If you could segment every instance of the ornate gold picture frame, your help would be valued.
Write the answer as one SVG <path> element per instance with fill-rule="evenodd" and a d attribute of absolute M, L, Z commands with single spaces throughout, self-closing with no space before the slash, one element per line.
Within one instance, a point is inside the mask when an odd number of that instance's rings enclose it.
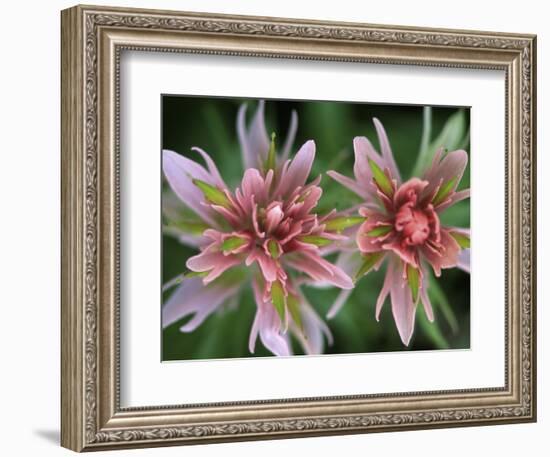
<path fill-rule="evenodd" d="M 536 421 L 536 121 L 536 36 L 529 35 L 326 22 L 300 20 L 82 6 L 78 6 L 62 11 L 62 316 L 62 422 L 61 445 L 77 451 L 278 438 Z M 498 70 L 505 72 L 505 190 L 506 217 L 505 236 L 505 340 L 504 387 L 438 391 L 332 396 L 153 407 L 123 408 L 120 402 L 120 263 L 119 128 L 120 58 L 126 50 L 292 59 Z"/>

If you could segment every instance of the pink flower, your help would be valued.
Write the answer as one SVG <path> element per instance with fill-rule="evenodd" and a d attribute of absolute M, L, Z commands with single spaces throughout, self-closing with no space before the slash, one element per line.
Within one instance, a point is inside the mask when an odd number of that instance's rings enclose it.
<path fill-rule="evenodd" d="M 441 269 L 458 267 L 469 271 L 469 230 L 441 226 L 439 214 L 458 201 L 469 197 L 469 190 L 456 191 L 466 166 L 468 158 L 466 151 L 458 150 L 444 154 L 442 149 L 436 153 L 431 166 L 421 178 L 413 177 L 402 184 L 384 128 L 378 120 L 374 119 L 382 153 L 378 154 L 367 138 L 358 136 L 354 140 L 355 162 L 354 170 L 355 181 L 331 170 L 329 175 L 365 199 L 364 205 L 358 212 L 366 219 L 357 231 L 356 242 L 365 260 L 357 276 L 363 276 L 372 269 L 378 269 L 387 258 L 386 276 L 376 304 L 376 315 L 377 321 L 386 296 L 390 295 L 393 316 L 403 344 L 408 345 L 413 332 L 417 303 L 422 301 L 427 317 L 432 321 L 434 317 L 428 294 L 427 265 L 431 266 L 436 276 L 441 276 Z"/>
<path fill-rule="evenodd" d="M 249 351 L 253 351 L 258 334 L 264 345 L 276 355 L 289 355 L 291 351 L 288 334 L 288 329 L 297 336 L 307 353 L 318 353 L 323 351 L 323 335 L 331 342 L 330 332 L 300 291 L 295 277 L 299 274 L 305 275 L 309 281 L 327 282 L 342 289 L 351 289 L 354 284 L 346 272 L 322 258 L 320 247 L 346 238 L 338 232 L 351 224 L 357 224 L 362 219 L 337 216 L 334 212 L 324 216 L 319 215 L 314 211 L 322 192 L 318 184 L 321 178 L 306 184 L 315 154 L 315 143 L 311 140 L 302 145 L 292 161 L 286 158 L 292 142 L 287 139 L 281 156 L 276 154 L 274 136 L 269 143 L 263 120 L 263 103 L 261 101 L 249 131 L 244 124 L 244 107 L 239 111 L 238 129 L 244 163 L 248 166 L 239 187 L 233 192 L 226 185 L 208 154 L 198 148 L 194 148 L 204 159 L 207 168 L 172 151 L 163 151 L 163 169 L 171 188 L 184 204 L 198 215 L 206 228 L 196 235 L 196 246 L 202 250 L 199 254 L 188 259 L 186 265 L 193 272 L 203 275 L 201 289 L 196 277 L 187 287 L 191 292 L 184 297 L 187 279 L 170 298 L 163 311 L 163 322 L 165 326 L 186 315 L 194 314 L 192 321 L 180 329 L 190 332 L 226 300 L 238 293 L 243 284 L 252 282 L 257 309 L 250 337 Z M 225 272 L 239 266 L 248 266 L 252 276 L 229 286 L 218 287 L 218 281 Z M 195 300 L 193 296 L 209 296 L 212 302 L 205 305 L 203 300 Z M 293 138 L 297 122 L 293 115 L 289 136 Z M 214 297 L 208 295 L 208 290 L 215 290 Z M 188 238 L 182 238 L 183 242 L 190 244 Z"/>

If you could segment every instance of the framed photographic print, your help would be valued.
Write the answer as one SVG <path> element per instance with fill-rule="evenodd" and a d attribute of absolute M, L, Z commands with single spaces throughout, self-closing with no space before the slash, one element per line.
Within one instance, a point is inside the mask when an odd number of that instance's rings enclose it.
<path fill-rule="evenodd" d="M 526 35 L 82 6 L 62 11 L 62 445 L 75 451 L 521 422 L 536 420 L 536 384 L 535 37 Z"/>

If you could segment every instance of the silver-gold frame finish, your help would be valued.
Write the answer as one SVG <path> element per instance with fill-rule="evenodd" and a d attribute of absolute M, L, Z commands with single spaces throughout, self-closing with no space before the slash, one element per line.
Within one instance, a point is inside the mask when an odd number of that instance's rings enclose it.
<path fill-rule="evenodd" d="M 535 421 L 536 415 L 536 311 L 536 212 L 535 114 L 536 36 L 528 35 L 327 22 L 288 19 L 81 6 L 62 11 L 62 171 L 62 386 L 62 445 L 76 451 L 369 432 Z M 506 186 L 505 267 L 506 304 L 504 387 L 450 391 L 292 399 L 122 409 L 119 400 L 119 227 L 119 81 L 120 54 L 127 50 L 375 63 L 499 70 L 505 72 L 506 134 Z"/>

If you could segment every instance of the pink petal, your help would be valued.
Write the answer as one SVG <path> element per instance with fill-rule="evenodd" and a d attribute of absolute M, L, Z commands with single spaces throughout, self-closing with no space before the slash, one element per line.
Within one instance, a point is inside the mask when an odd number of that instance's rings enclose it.
<path fill-rule="evenodd" d="M 250 203 L 252 210 L 251 219 L 252 217 L 252 222 L 254 230 L 255 233 L 258 238 L 264 238 L 265 236 L 265 232 L 260 230 L 260 228 L 258 218 L 258 206 L 254 201 L 254 195 L 250 195 Z"/>
<path fill-rule="evenodd" d="M 390 291 L 391 299 L 392 313 L 400 336 L 403 343 L 408 346 L 413 332 L 416 312 L 416 307 L 412 299 L 412 293 L 399 271 L 394 268 L 392 271 L 392 283 Z"/>
<path fill-rule="evenodd" d="M 298 124 L 298 117 L 296 111 L 293 110 L 291 114 L 291 118 L 285 142 L 283 147 L 281 156 L 280 161 L 284 163 L 288 158 L 291 149 L 294 142 L 297 130 Z"/>
<path fill-rule="evenodd" d="M 203 158 L 207 166 L 208 170 L 216 185 L 222 189 L 226 189 L 227 187 L 221 176 L 217 167 L 214 162 L 211 158 L 210 155 L 200 148 L 198 147 L 192 147 L 191 149 L 199 153 Z"/>
<path fill-rule="evenodd" d="M 376 196 L 375 195 L 372 179 L 372 171 L 368 160 L 372 160 L 383 170 L 389 169 L 390 178 L 399 180 L 399 174 L 394 174 L 398 169 L 393 170 L 391 164 L 382 156 L 378 154 L 370 141 L 366 137 L 358 136 L 353 141 L 355 157 L 354 170 L 354 174 L 360 187 L 366 189 L 370 197 Z"/>
<path fill-rule="evenodd" d="M 352 274 L 357 271 L 361 263 L 361 256 L 355 251 L 350 252 L 341 252 L 336 261 L 336 266 L 340 268 L 351 277 Z M 353 290 L 354 289 L 343 289 L 338 295 L 336 299 L 329 309 L 326 315 L 328 319 L 334 318 L 346 302 Z"/>
<path fill-rule="evenodd" d="M 264 278 L 268 283 L 275 281 L 277 278 L 277 274 L 280 269 L 280 267 L 276 261 L 265 253 L 262 249 L 256 248 L 249 254 L 246 260 L 246 265 L 251 265 L 255 261 L 257 262 Z"/>
<path fill-rule="evenodd" d="M 169 160 L 169 164 L 176 168 L 179 172 L 188 176 L 194 179 L 199 179 L 213 185 L 217 185 L 215 177 L 206 170 L 203 166 L 192 160 L 171 150 L 163 150 L 163 162 L 168 159 Z"/>
<path fill-rule="evenodd" d="M 184 332 L 190 332 L 194 330 L 212 313 L 217 310 L 222 303 L 237 293 L 242 283 L 239 283 L 229 286 L 225 284 L 214 284 L 204 285 L 200 277 L 196 277 L 184 280 L 180 286 L 174 291 L 162 308 L 162 324 L 164 328 L 181 319 L 189 315 L 194 314 L 193 318 L 179 329 Z"/>
<path fill-rule="evenodd" d="M 468 273 L 470 273 L 470 250 L 469 248 L 467 249 L 463 249 L 459 252 L 457 266 L 464 271 Z"/>
<path fill-rule="evenodd" d="M 366 210 L 368 212 L 363 211 L 359 212 L 363 215 L 368 214 L 366 221 L 361 225 L 357 231 L 356 240 L 359 250 L 363 253 L 379 252 L 383 249 L 389 238 L 393 236 L 393 232 L 390 232 L 385 235 L 376 237 L 370 236 L 367 234 L 378 227 L 391 226 L 380 214 L 369 212 Z"/>
<path fill-rule="evenodd" d="M 263 178 L 258 170 L 253 168 L 250 168 L 245 171 L 241 184 L 242 195 L 245 200 L 251 198 L 249 197 L 254 196 L 256 203 L 263 203 L 267 198 L 267 191 L 264 179 Z"/>
<path fill-rule="evenodd" d="M 162 165 L 164 174 L 171 188 L 183 203 L 192 210 L 207 223 L 215 226 L 217 225 L 214 219 L 214 213 L 207 207 L 203 205 L 204 200 L 204 196 L 201 190 L 193 184 L 192 179 L 200 179 L 211 184 L 215 184 L 213 178 L 203 167 L 188 159 L 172 151 L 164 150 L 163 153 Z"/>
<path fill-rule="evenodd" d="M 428 272 L 422 267 L 422 283 L 420 289 L 420 297 L 427 317 L 430 322 L 434 322 L 434 317 L 433 310 L 430 299 L 428 294 L 429 280 Z"/>
<path fill-rule="evenodd" d="M 325 345 L 324 340 L 327 339 L 328 346 L 333 344 L 333 338 L 330 329 L 326 324 L 319 316 L 311 305 L 304 296 L 300 292 L 300 307 L 303 329 L 303 334 L 300 330 L 295 329 L 294 334 L 298 339 L 306 354 L 311 355 L 323 354 Z"/>
<path fill-rule="evenodd" d="M 441 252 L 439 253 L 434 252 L 425 246 L 421 248 L 421 252 L 432 267 L 437 277 L 441 275 L 441 269 L 446 268 L 452 268 L 457 266 L 458 260 L 458 255 L 461 249 L 457 242 L 449 233 L 448 229 L 440 229 L 440 243 L 443 248 Z"/>
<path fill-rule="evenodd" d="M 174 237 L 181 243 L 187 246 L 195 248 L 200 248 L 209 243 L 205 236 L 193 234 L 185 232 L 177 227 L 173 226 L 162 226 L 162 233 Z"/>
<path fill-rule="evenodd" d="M 457 192 L 453 192 L 448 200 L 437 206 L 437 212 L 441 212 L 458 202 L 465 199 L 470 198 L 470 189 L 466 189 Z"/>
<path fill-rule="evenodd" d="M 456 150 L 448 153 L 440 160 L 442 154 L 441 149 L 435 156 L 431 167 L 425 174 L 423 179 L 427 180 L 430 183 L 424 191 L 424 195 L 430 194 L 438 186 L 442 183 L 444 184 L 456 178 L 452 191 L 454 191 L 460 182 L 468 161 L 468 154 L 463 150 Z"/>
<path fill-rule="evenodd" d="M 290 226 L 286 235 L 283 239 L 279 241 L 281 245 L 283 245 L 287 243 L 302 232 L 303 231 L 302 226 L 302 221 L 295 221 Z"/>
<path fill-rule="evenodd" d="M 377 118 L 373 118 L 373 120 L 377 133 L 381 149 L 382 156 L 384 160 L 386 169 L 388 168 L 393 178 L 396 179 L 397 183 L 400 184 L 401 180 L 400 176 L 389 142 L 387 135 L 383 126 L 381 122 Z"/>
<path fill-rule="evenodd" d="M 288 195 L 294 191 L 298 187 L 303 187 L 310 173 L 312 164 L 315 156 L 315 144 L 313 140 L 309 140 L 301 147 L 294 158 L 287 167 L 283 169 L 280 182 L 274 195 Z"/>
<path fill-rule="evenodd" d="M 242 217 L 232 208 L 231 210 L 221 206 L 215 205 L 210 205 L 212 209 L 218 213 L 223 216 L 223 217 L 232 227 L 237 228 L 242 224 Z"/>
<path fill-rule="evenodd" d="M 178 241 L 183 244 L 187 246 L 195 248 L 199 248 L 203 247 L 206 243 L 206 239 L 205 238 L 201 236 L 197 236 L 188 234 L 181 233 L 177 235 L 177 237 Z"/>
<path fill-rule="evenodd" d="M 188 259 L 185 266 L 191 270 L 197 272 L 210 272 L 203 280 L 204 284 L 208 284 L 225 272 L 228 269 L 242 262 L 237 256 L 227 256 L 220 252 L 210 252 L 206 250 L 201 253 Z"/>
<path fill-rule="evenodd" d="M 324 259 L 314 252 L 305 250 L 294 256 L 285 256 L 285 262 L 293 268 L 307 274 L 313 279 L 317 281 L 325 281 L 343 289 L 349 289 L 353 288 L 353 282 L 349 276 L 342 270 Z"/>
<path fill-rule="evenodd" d="M 327 175 L 342 185 L 361 197 L 366 198 L 370 195 L 366 187 L 362 187 L 354 180 L 335 171 L 331 170 L 327 172 Z"/>
<path fill-rule="evenodd" d="M 429 185 L 428 181 L 424 181 L 414 177 L 409 180 L 401 185 L 396 192 L 394 198 L 394 203 L 396 208 L 398 208 L 405 204 L 409 202 L 415 205 L 424 189 Z"/>
<path fill-rule="evenodd" d="M 354 168 L 354 174 L 358 184 L 360 182 L 361 187 L 367 189 L 372 181 L 372 172 L 368 160 L 369 159 L 373 160 L 379 167 L 384 168 L 379 155 L 375 151 L 369 140 L 365 137 L 355 137 L 353 140 L 353 144 L 355 157 Z"/>
<path fill-rule="evenodd" d="M 268 316 L 262 316 L 260 322 L 260 338 L 264 346 L 276 356 L 287 356 L 291 355 L 290 344 L 287 338 L 276 330 L 273 325 L 269 324 L 275 319 L 279 319 L 276 315 L 275 311 L 268 311 Z"/>
<path fill-rule="evenodd" d="M 259 329 L 261 324 L 261 314 L 259 310 L 259 306 L 258 306 L 251 329 L 248 346 L 249 348 L 249 352 L 253 354 L 255 351 L 255 346 L 257 338 L 259 333 Z"/>
<path fill-rule="evenodd" d="M 394 267 L 394 260 L 388 261 L 384 282 L 381 290 L 377 299 L 375 311 L 375 317 L 377 321 L 379 321 L 380 315 L 381 310 L 383 306 L 385 300 L 388 295 L 393 284 L 393 279 L 394 275 L 393 271 Z"/>
<path fill-rule="evenodd" d="M 218 242 L 221 242 L 223 238 L 223 232 L 213 229 L 208 229 L 203 232 L 204 236 Z M 210 250 L 216 250 L 217 248 L 211 243 L 209 247 Z"/>
<path fill-rule="evenodd" d="M 246 104 L 242 104 L 239 109 L 237 117 L 237 132 L 240 145 L 243 163 L 243 167 L 246 169 L 256 167 L 258 166 L 256 158 L 249 149 L 248 142 L 248 137 L 246 131 Z"/>
<path fill-rule="evenodd" d="M 264 346 L 274 354 L 278 356 L 287 356 L 291 354 L 290 345 L 287 337 L 281 334 L 281 321 L 273 305 L 269 302 L 265 301 L 262 292 L 255 280 L 252 284 L 253 286 L 254 295 L 257 306 L 257 312 L 251 330 L 249 341 L 249 349 L 251 353 L 254 353 L 256 339 L 259 334 Z"/>
<path fill-rule="evenodd" d="M 313 186 L 308 189 L 305 193 L 305 198 L 302 197 L 303 201 L 295 203 L 288 208 L 286 212 L 287 215 L 296 219 L 301 219 L 306 217 L 316 206 L 318 202 L 322 195 L 322 189 L 317 186 Z"/>
<path fill-rule="evenodd" d="M 412 265 L 418 268 L 417 249 L 414 247 L 407 246 L 403 244 L 397 239 L 384 244 L 381 246 L 385 249 L 391 250 L 400 257 L 403 261 Z"/>
<path fill-rule="evenodd" d="M 237 116 L 237 130 L 243 158 L 243 163 L 245 168 L 261 168 L 261 166 L 266 160 L 270 144 L 265 125 L 264 116 L 264 101 L 260 100 L 255 114 L 249 129 L 246 128 L 246 105 L 242 105 Z"/>
<path fill-rule="evenodd" d="M 354 289 L 342 289 L 339 293 L 336 299 L 331 306 L 328 311 L 326 315 L 327 319 L 331 319 L 335 317 L 347 301 L 353 290 Z"/>
<path fill-rule="evenodd" d="M 265 221 L 266 231 L 270 233 L 277 228 L 285 215 L 281 207 L 281 204 L 277 202 L 272 203 L 266 210 L 266 217 Z"/>

